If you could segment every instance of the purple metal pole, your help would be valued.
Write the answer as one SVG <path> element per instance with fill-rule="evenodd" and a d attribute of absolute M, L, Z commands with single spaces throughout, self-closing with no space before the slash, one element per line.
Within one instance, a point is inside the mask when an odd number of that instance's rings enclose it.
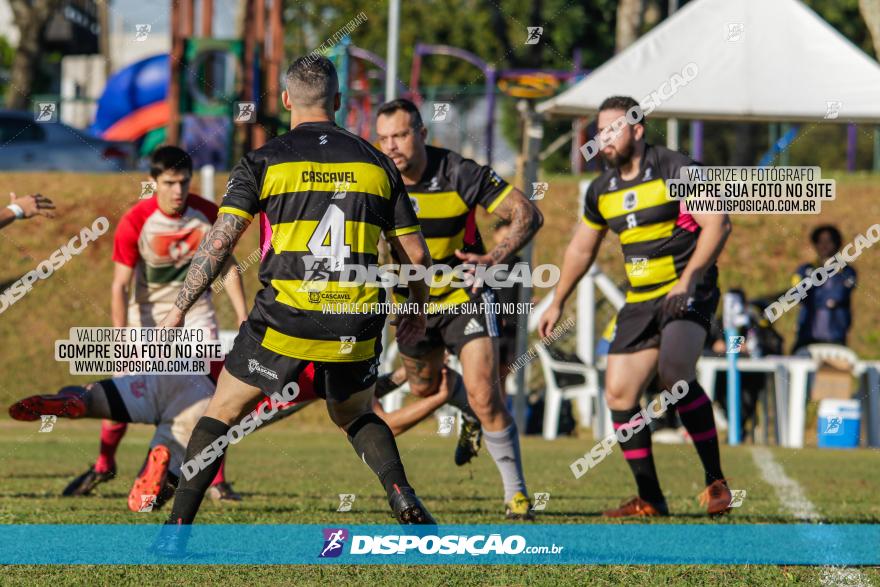
<path fill-rule="evenodd" d="M 387 71 L 386 61 L 374 53 L 359 47 L 352 45 L 349 48 L 349 55 L 353 57 L 366 61 L 373 64 L 382 72 L 381 76 L 384 81 Z M 401 95 L 409 91 L 404 84 L 399 80 L 397 81 L 398 91 Z"/>
<path fill-rule="evenodd" d="M 495 100 L 496 102 L 495 89 L 497 72 L 494 67 L 490 67 L 486 73 L 487 115 L 486 138 L 486 149 L 487 165 L 492 166 L 493 150 L 494 116 Z"/>
<path fill-rule="evenodd" d="M 857 137 L 858 137 L 856 123 L 851 123 L 847 125 L 847 169 L 850 173 L 856 170 Z"/>
<path fill-rule="evenodd" d="M 703 158 L 703 122 L 699 120 L 692 120 L 690 124 L 691 144 L 691 158 L 696 161 L 702 162 Z"/>

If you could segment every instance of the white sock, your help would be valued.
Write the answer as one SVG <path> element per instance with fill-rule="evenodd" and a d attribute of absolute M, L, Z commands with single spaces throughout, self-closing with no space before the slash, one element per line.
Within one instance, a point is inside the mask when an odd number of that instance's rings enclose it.
<path fill-rule="evenodd" d="M 525 495 L 528 495 L 522 469 L 520 446 L 517 430 L 515 423 L 511 423 L 506 429 L 495 432 L 483 431 L 483 437 L 487 450 L 493 458 L 501 475 L 505 494 L 505 502 L 510 501 L 517 492 L 521 492 Z"/>

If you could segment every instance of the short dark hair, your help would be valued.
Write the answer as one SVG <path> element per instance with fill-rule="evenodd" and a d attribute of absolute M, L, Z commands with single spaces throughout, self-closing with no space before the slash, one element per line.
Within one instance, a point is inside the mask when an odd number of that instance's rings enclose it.
<path fill-rule="evenodd" d="M 635 99 L 629 96 L 611 96 L 602 101 L 599 107 L 599 112 L 610 110 L 623 110 L 626 114 L 631 108 L 635 108 L 639 116 L 641 124 L 645 124 L 645 117 L 639 104 Z"/>
<path fill-rule="evenodd" d="M 831 224 L 819 225 L 811 231 L 810 239 L 813 245 L 816 245 L 822 233 L 827 232 L 830 236 L 835 245 L 835 248 L 839 249 L 842 244 L 842 235 L 838 228 Z"/>
<path fill-rule="evenodd" d="M 329 111 L 333 111 L 333 101 L 335 96 L 339 91 L 338 75 L 335 67 L 331 60 L 324 56 L 313 54 L 300 57 L 293 61 L 288 68 L 285 79 L 287 89 L 291 102 L 299 106 L 306 107 L 322 106 Z"/>
<path fill-rule="evenodd" d="M 400 98 L 382 104 L 377 111 L 377 117 L 384 115 L 391 115 L 398 111 L 402 110 L 409 113 L 412 128 L 417 130 L 423 127 L 423 121 L 418 108 L 411 100 Z"/>
<path fill-rule="evenodd" d="M 181 148 L 171 145 L 165 145 L 157 148 L 152 154 L 150 160 L 150 176 L 154 179 L 166 171 L 171 170 L 180 172 L 185 171 L 192 174 L 193 168 L 193 161 L 189 154 Z"/>

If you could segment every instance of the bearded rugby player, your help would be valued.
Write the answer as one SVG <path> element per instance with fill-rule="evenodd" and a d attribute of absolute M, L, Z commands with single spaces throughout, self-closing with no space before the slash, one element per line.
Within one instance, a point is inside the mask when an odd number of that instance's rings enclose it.
<path fill-rule="evenodd" d="M 398 99 L 380 106 L 376 126 L 381 149 L 393 162 L 402 175 L 409 197 L 413 202 L 433 260 L 438 265 L 458 266 L 463 263 L 486 266 L 506 263 L 532 238 L 543 222 L 542 214 L 521 192 L 506 182 L 488 166 L 482 166 L 451 151 L 425 145 L 427 131 L 416 106 L 408 100 Z M 502 477 L 507 518 L 532 520 L 533 516 L 522 468 L 518 431 L 504 401 L 499 378 L 499 322 L 493 311 L 495 297 L 490 289 L 461 287 L 451 283 L 442 287 L 432 287 L 426 336 L 415 344 L 402 344 L 399 348 L 413 394 L 424 397 L 436 393 L 446 350 L 457 355 L 462 366 L 462 375 L 451 372 L 454 390 L 452 404 L 462 410 L 463 425 L 455 460 L 460 466 L 476 455 L 481 433 Z M 509 234 L 487 253 L 474 219 L 478 204 L 510 224 Z M 397 294 L 402 298 L 406 288 L 399 288 Z"/>
<path fill-rule="evenodd" d="M 688 393 L 674 405 L 692 439 L 704 469 L 705 489 L 699 497 L 710 515 L 726 513 L 732 497 L 721 470 L 718 439 L 711 402 L 697 381 L 695 368 L 719 300 L 716 262 L 732 228 L 727 216 L 722 214 L 688 214 L 683 203 L 666 197 L 666 180 L 680 178 L 680 168 L 696 164 L 686 155 L 645 142 L 645 123 L 637 102 L 629 97 L 610 97 L 600 105 L 597 126 L 602 156 L 609 168 L 590 184 L 585 197 L 583 216 L 565 253 L 561 275 L 552 303 L 540 317 L 539 334 L 548 337 L 562 314 L 565 303 L 595 259 L 601 243 L 609 228 L 620 236 L 629 284 L 625 306 L 620 310 L 608 356 L 605 393 L 615 430 L 634 426 L 631 420 L 640 411 L 640 396 L 656 371 L 667 390 L 680 380 L 688 383 Z M 651 449 L 650 427 L 643 426 L 620 446 L 636 480 L 639 495 L 604 513 L 610 517 L 668 515 L 668 508 L 658 480 Z M 626 114 L 632 109 L 639 114 L 639 122 L 632 124 Z"/>

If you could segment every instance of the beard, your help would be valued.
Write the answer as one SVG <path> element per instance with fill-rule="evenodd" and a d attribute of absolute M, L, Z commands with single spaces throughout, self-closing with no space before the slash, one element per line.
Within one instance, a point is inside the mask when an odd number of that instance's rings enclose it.
<path fill-rule="evenodd" d="M 413 168 L 413 161 L 409 158 L 404 158 L 402 162 L 397 166 L 399 171 L 402 173 L 409 171 Z"/>
<path fill-rule="evenodd" d="M 635 141 L 630 141 L 624 146 L 615 152 L 617 153 L 607 156 L 603 153 L 600 153 L 601 157 L 610 168 L 619 168 L 626 165 L 631 161 L 635 151 Z"/>

